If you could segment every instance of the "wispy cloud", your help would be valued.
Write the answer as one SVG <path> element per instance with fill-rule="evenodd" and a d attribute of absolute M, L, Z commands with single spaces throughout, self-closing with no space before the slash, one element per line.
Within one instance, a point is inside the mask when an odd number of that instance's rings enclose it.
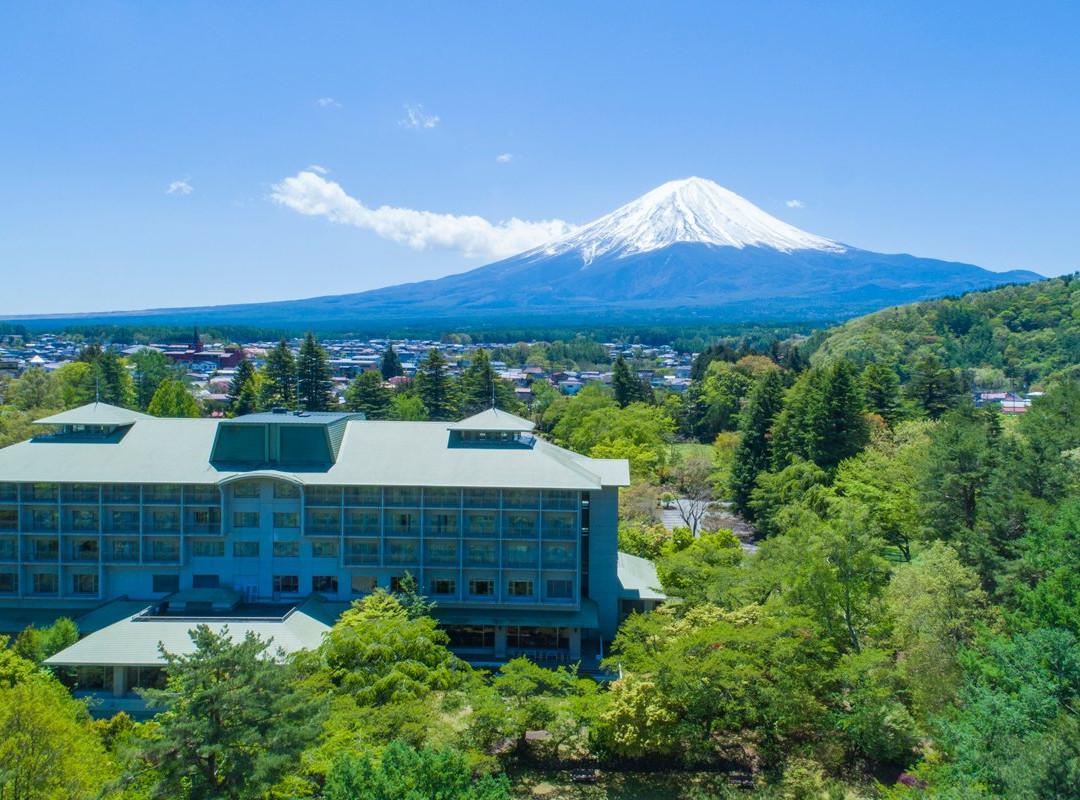
<path fill-rule="evenodd" d="M 503 258 L 537 246 L 571 232 L 575 227 L 561 220 L 526 221 L 515 218 L 495 223 L 478 216 L 445 214 L 386 206 L 370 208 L 351 196 L 338 184 L 310 170 L 305 170 L 272 186 L 271 197 L 273 202 L 305 215 L 323 217 L 331 221 L 372 231 L 378 235 L 418 250 L 436 249 L 455 250 L 470 258 Z"/>
<path fill-rule="evenodd" d="M 800 209 L 806 207 L 803 201 L 796 199 L 790 199 L 785 202 L 785 205 L 790 208 L 795 208 Z"/>
<path fill-rule="evenodd" d="M 406 116 L 398 122 L 404 128 L 417 130 L 434 128 L 439 124 L 440 120 L 439 115 L 427 114 L 420 105 L 405 104 L 404 108 Z"/>
<path fill-rule="evenodd" d="M 192 193 L 194 189 L 189 182 L 190 176 L 181 179 L 175 180 L 169 183 L 165 191 L 166 194 L 171 194 L 188 195 Z"/>
<path fill-rule="evenodd" d="M 329 107 L 342 108 L 341 103 L 331 97 L 320 97 L 315 101 L 319 106 L 324 108 Z"/>
<path fill-rule="evenodd" d="M 510 153 L 503 153 L 495 156 L 495 161 L 499 163 L 509 163 L 514 160 L 514 155 Z"/>
<path fill-rule="evenodd" d="M 325 175 L 329 172 L 326 168 L 315 164 L 313 164 L 308 166 L 307 170 L 317 173 L 321 175 Z"/>

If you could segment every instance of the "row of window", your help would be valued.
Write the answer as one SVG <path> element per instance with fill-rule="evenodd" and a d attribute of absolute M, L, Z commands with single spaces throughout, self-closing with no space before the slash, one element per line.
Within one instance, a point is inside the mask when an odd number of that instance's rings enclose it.
<path fill-rule="evenodd" d="M 36 573 L 31 576 L 31 591 L 35 594 L 59 594 L 60 576 L 55 573 Z M 71 594 L 79 594 L 96 595 L 99 590 L 99 577 L 96 573 L 82 574 L 77 573 L 69 576 L 71 580 Z M 13 594 L 19 592 L 19 577 L 17 572 L 0 572 L 0 594 Z"/>
<path fill-rule="evenodd" d="M 183 501 L 189 504 L 220 504 L 221 495 L 216 485 L 189 485 L 181 487 L 177 484 L 66 484 L 44 483 L 20 484 L 6 483 L 0 483 L 0 502 L 48 503 L 62 502 L 71 503 L 100 503 L 112 504 L 149 503 L 179 504 L 183 494 Z"/>
<path fill-rule="evenodd" d="M 181 515 L 179 510 L 156 510 L 146 510 L 145 515 L 137 510 L 110 510 L 105 513 L 106 532 L 138 532 L 142 526 L 147 532 L 179 532 L 181 528 Z M 71 509 L 64 514 L 63 532 L 97 532 L 100 528 L 100 518 L 98 509 Z M 44 532 L 58 532 L 60 516 L 55 509 L 34 509 L 24 512 L 23 523 L 24 530 Z M 221 515 L 219 508 L 189 510 L 187 514 L 187 531 L 192 532 L 208 532 L 220 530 Z M 14 531 L 19 529 L 18 511 L 11 509 L 0 509 L 0 531 Z M 299 527 L 298 515 L 294 512 L 291 516 L 292 524 L 283 524 L 279 527 Z M 283 523 L 288 521 L 288 517 L 282 517 Z"/>

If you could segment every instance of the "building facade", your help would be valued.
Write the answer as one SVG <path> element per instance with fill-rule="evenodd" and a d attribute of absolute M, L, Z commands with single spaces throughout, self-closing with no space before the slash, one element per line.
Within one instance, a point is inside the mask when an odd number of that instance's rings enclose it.
<path fill-rule="evenodd" d="M 0 616 L 30 609 L 76 615 L 122 601 L 167 611 L 169 599 L 184 596 L 187 617 L 199 612 L 198 594 L 224 590 L 246 608 L 298 605 L 311 596 L 341 608 L 379 587 L 395 591 L 408 574 L 437 606 L 435 612 L 457 652 L 476 661 L 499 661 L 518 654 L 572 661 L 601 652 L 615 632 L 628 593 L 620 582 L 617 543 L 618 488 L 630 482 L 626 461 L 586 458 L 534 437 L 531 422 L 492 409 L 459 423 L 366 421 L 355 415 L 332 413 L 264 413 L 228 420 L 155 418 L 98 403 L 40 420 L 47 434 L 0 451 Z"/>

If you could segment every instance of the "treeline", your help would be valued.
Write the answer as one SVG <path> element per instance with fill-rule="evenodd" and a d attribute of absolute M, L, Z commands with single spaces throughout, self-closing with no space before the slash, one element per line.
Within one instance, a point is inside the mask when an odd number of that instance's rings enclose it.
<path fill-rule="evenodd" d="M 873 361 L 891 366 L 905 381 L 920 361 L 933 357 L 947 367 L 969 370 L 971 382 L 984 389 L 1021 389 L 1053 379 L 1080 379 L 1080 320 L 1074 312 L 1080 302 L 1080 283 L 1073 274 L 1060 278 L 972 293 L 959 297 L 913 304 L 892 308 L 850 321 L 837 329 L 814 333 L 805 350 L 815 364 L 824 364 L 844 358 L 860 365 Z"/>

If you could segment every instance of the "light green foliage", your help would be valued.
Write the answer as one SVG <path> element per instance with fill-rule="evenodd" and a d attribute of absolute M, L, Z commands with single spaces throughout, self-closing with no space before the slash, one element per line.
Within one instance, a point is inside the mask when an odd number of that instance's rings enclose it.
<path fill-rule="evenodd" d="M 777 416 L 781 411 L 783 403 L 783 382 L 779 371 L 772 371 L 756 384 L 748 398 L 746 407 L 740 417 L 739 440 L 734 450 L 734 462 L 731 479 L 732 499 L 737 511 L 753 521 L 750 505 L 751 495 L 760 474 L 768 469 L 772 458 L 771 430 Z"/>
<path fill-rule="evenodd" d="M 326 352 L 319 344 L 313 333 L 309 331 L 302 342 L 296 362 L 297 376 L 297 389 L 301 409 L 308 411 L 327 411 L 330 407 L 331 401 L 332 377 L 330 364 Z"/>
<path fill-rule="evenodd" d="M 448 748 L 439 749 L 428 747 L 416 750 L 401 742 L 393 742 L 383 752 L 378 760 L 350 753 L 343 754 L 336 759 L 328 774 L 324 796 L 328 800 L 507 800 L 510 796 L 509 784 L 505 776 L 484 776 L 477 780 L 463 755 Z"/>
<path fill-rule="evenodd" d="M 792 462 L 777 472 L 764 472 L 759 474 L 757 483 L 751 494 L 749 507 L 758 530 L 765 535 L 774 535 L 780 530 L 778 516 L 788 506 L 797 502 L 801 502 L 819 507 L 828 493 L 828 474 L 813 462 L 796 457 Z"/>
<path fill-rule="evenodd" d="M 20 655 L 13 649 L 9 647 L 10 638 L 0 634 L 0 688 L 13 686 L 18 683 L 40 677 L 41 673 L 35 662 Z"/>
<path fill-rule="evenodd" d="M 619 522 L 618 545 L 620 551 L 643 558 L 653 560 L 660 556 L 664 547 L 671 539 L 671 534 L 663 524 L 659 523 L 650 524 L 639 520 Z"/>
<path fill-rule="evenodd" d="M 137 408 L 143 411 L 147 410 L 160 384 L 169 377 L 179 377 L 177 369 L 173 368 L 169 361 L 164 354 L 157 350 L 149 348 L 143 348 L 128 357 L 129 362 L 134 365 L 135 399 Z"/>
<path fill-rule="evenodd" d="M 66 409 L 78 407 L 93 402 L 95 398 L 95 390 L 94 371 L 92 365 L 81 361 L 77 361 L 60 366 L 53 375 L 59 394 L 59 404 Z"/>
<path fill-rule="evenodd" d="M 368 370 L 363 372 L 352 381 L 345 393 L 345 407 L 348 411 L 365 413 L 366 420 L 378 420 L 387 419 L 390 412 L 392 396 L 391 390 L 385 385 L 382 375 L 377 371 Z"/>
<path fill-rule="evenodd" d="M 181 381 L 166 378 L 161 381 L 147 408 L 147 412 L 153 416 L 162 417 L 200 417 L 200 408 L 198 403 Z"/>
<path fill-rule="evenodd" d="M 414 394 L 402 391 L 396 391 L 391 398 L 386 417 L 391 420 L 408 421 L 422 421 L 428 419 L 428 413 L 421 398 Z"/>
<path fill-rule="evenodd" d="M 687 401 L 690 407 L 691 427 L 690 434 L 705 442 L 713 441 L 720 432 L 734 430 L 737 426 L 739 413 L 743 402 L 754 384 L 754 380 L 744 372 L 729 362 L 716 360 L 709 364 L 700 383 L 693 384 L 688 392 Z"/>
<path fill-rule="evenodd" d="M 643 403 L 633 403 L 623 408 L 606 404 L 586 414 L 575 429 L 569 430 L 568 419 L 565 415 L 554 432 L 557 437 L 565 436 L 570 449 L 598 458 L 625 458 L 630 461 L 631 475 L 642 478 L 654 477 L 667 463 L 666 443 L 674 432 L 674 424 L 661 408 Z"/>
<path fill-rule="evenodd" d="M 1036 399 L 1029 410 L 1019 421 L 1019 430 L 1027 444 L 1021 462 L 1024 484 L 1033 497 L 1060 502 L 1068 492 L 1077 493 L 1080 462 L 1072 456 L 1080 449 L 1080 383 L 1064 382 L 1051 386 L 1044 396 Z"/>
<path fill-rule="evenodd" d="M 0 684 L 0 796 L 8 800 L 76 800 L 96 796 L 115 772 L 115 766 L 105 752 L 101 742 L 89 722 L 84 704 L 72 699 L 58 682 L 43 679 L 18 682 L 11 686 Z"/>
<path fill-rule="evenodd" d="M 964 566 L 953 548 L 937 541 L 910 563 L 896 568 L 885 594 L 886 607 L 892 621 L 895 646 L 900 654 L 899 668 L 913 696 L 914 709 L 925 720 L 955 699 L 961 676 L 958 658 L 961 648 L 973 641 L 977 623 L 990 621 L 987 597 L 974 570 Z"/>
<path fill-rule="evenodd" d="M 294 768 L 296 759 L 317 733 L 321 705 L 296 683 L 293 668 L 270 650 L 271 644 L 250 633 L 234 643 L 226 630 L 218 635 L 204 624 L 189 632 L 196 650 L 186 656 L 161 651 L 167 662 L 168 682 L 165 690 L 143 690 L 149 704 L 162 710 L 139 743 L 139 756 L 129 769 L 137 776 L 150 766 L 154 772 L 154 795 L 197 800 L 216 798 L 245 798 L 262 796 L 282 777 Z"/>
<path fill-rule="evenodd" d="M 22 411 L 35 411 L 40 409 L 55 407 L 55 380 L 42 367 L 34 367 L 29 369 L 19 378 L 11 382 L 5 394 L 5 401 Z"/>
<path fill-rule="evenodd" d="M 730 530 L 721 530 L 714 532 L 702 532 L 699 537 L 680 547 L 668 541 L 661 546 L 661 556 L 657 562 L 657 572 L 665 593 L 691 604 L 710 602 L 731 605 L 738 601 L 733 598 L 744 577 L 738 574 L 743 555 L 739 541 Z"/>
<path fill-rule="evenodd" d="M 46 659 L 78 641 L 80 634 L 75 623 L 69 618 L 61 617 L 49 627 L 38 629 L 32 625 L 22 631 L 16 638 L 13 648 L 16 654 L 34 664 L 41 665 Z"/>
<path fill-rule="evenodd" d="M 1080 638 L 1080 498 L 1072 498 L 1061 507 L 1052 521 L 1035 520 L 1022 542 L 1021 556 L 1014 568 L 1016 582 L 1013 588 L 1018 612 L 1017 627 L 1048 627 L 1061 628 Z"/>
<path fill-rule="evenodd" d="M 899 378 L 895 371 L 888 366 L 874 362 L 869 362 L 861 374 L 862 387 L 868 411 L 879 415 L 890 425 L 895 425 L 903 416 Z"/>

